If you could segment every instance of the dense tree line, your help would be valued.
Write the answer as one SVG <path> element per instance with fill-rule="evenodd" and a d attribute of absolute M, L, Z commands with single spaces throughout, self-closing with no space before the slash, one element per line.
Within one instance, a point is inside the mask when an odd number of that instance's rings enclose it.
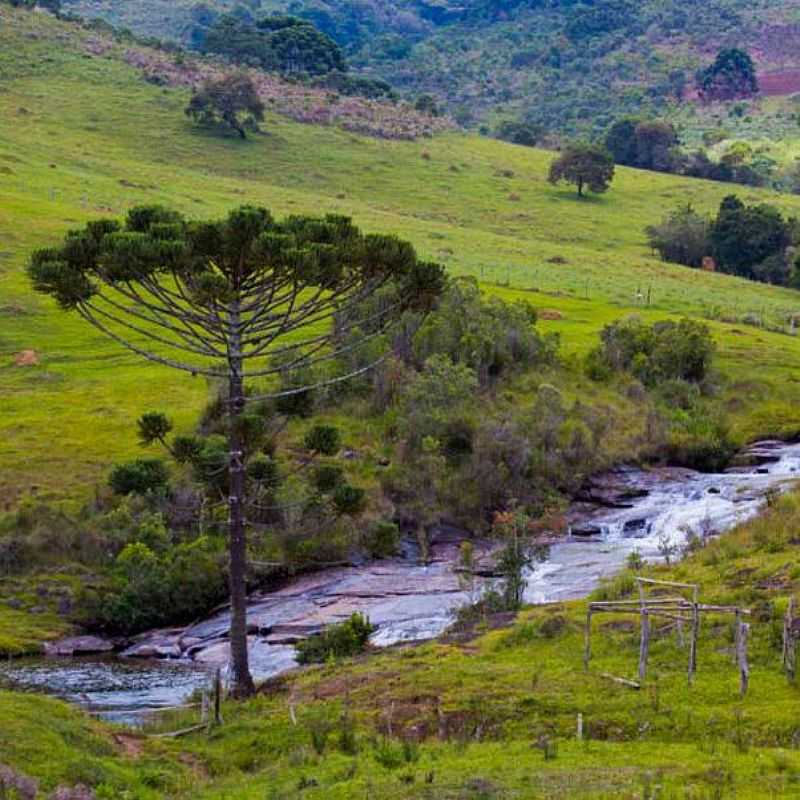
<path fill-rule="evenodd" d="M 306 21 L 295 17 L 267 17 L 255 22 L 234 13 L 218 17 L 209 28 L 201 44 L 201 49 L 205 52 L 226 56 L 235 63 L 257 66 L 265 70 L 284 74 L 323 75 L 333 72 L 346 72 L 348 68 L 342 51 L 335 41 Z"/>
<path fill-rule="evenodd" d="M 623 117 L 612 124 L 606 133 L 604 143 L 617 164 L 643 169 L 664 172 L 698 178 L 756 186 L 767 185 L 772 177 L 772 164 L 765 161 L 759 162 L 750 146 L 739 144 L 733 145 L 717 160 L 711 159 L 705 150 L 699 149 L 688 153 L 681 147 L 678 133 L 674 125 L 667 120 L 655 118 Z"/>
<path fill-rule="evenodd" d="M 800 274 L 794 247 L 800 238 L 800 232 L 796 219 L 785 219 L 778 209 L 766 204 L 747 205 L 733 194 L 723 199 L 716 217 L 709 220 L 689 206 L 678 209 L 666 217 L 662 222 L 647 229 L 649 244 L 665 260 L 693 267 L 704 267 L 763 282 L 800 288 Z"/>

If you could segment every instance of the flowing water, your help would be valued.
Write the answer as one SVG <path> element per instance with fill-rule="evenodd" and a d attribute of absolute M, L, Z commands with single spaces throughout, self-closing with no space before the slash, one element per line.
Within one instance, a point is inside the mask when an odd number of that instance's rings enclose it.
<path fill-rule="evenodd" d="M 599 503 L 576 505 L 570 516 L 573 522 L 571 535 L 551 547 L 547 560 L 531 569 L 525 597 L 528 603 L 544 603 L 586 596 L 602 579 L 618 573 L 634 550 L 647 561 L 660 560 L 668 549 L 678 552 L 691 532 L 702 537 L 720 533 L 758 513 L 768 492 L 784 490 L 800 477 L 800 446 L 769 442 L 753 446 L 746 459 L 756 466 L 713 475 L 670 469 L 615 471 Z M 432 563 L 422 567 L 409 558 L 329 570 L 296 579 L 280 590 L 251 598 L 248 614 L 251 662 L 255 677 L 265 679 L 295 667 L 293 643 L 360 610 L 378 627 L 372 642 L 378 646 L 435 638 L 449 626 L 456 610 L 469 599 L 454 569 L 458 556 L 459 532 L 444 530 L 432 547 Z M 153 632 L 138 639 L 122 658 L 44 659 L 14 662 L 0 668 L 0 681 L 21 688 L 52 693 L 78 703 L 111 720 L 135 724 L 149 711 L 181 704 L 194 689 L 208 685 L 211 670 L 225 666 L 228 657 L 226 635 L 230 612 L 224 610 L 187 629 Z M 141 658 L 155 654 L 172 656 L 159 660 Z"/>

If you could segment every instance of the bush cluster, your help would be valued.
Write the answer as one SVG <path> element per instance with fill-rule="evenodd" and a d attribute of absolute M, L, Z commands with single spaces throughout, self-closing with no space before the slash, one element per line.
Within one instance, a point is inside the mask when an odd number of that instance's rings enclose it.
<path fill-rule="evenodd" d="M 364 652 L 367 647 L 369 638 L 376 629 L 363 614 L 355 613 L 345 622 L 328 627 L 321 633 L 298 643 L 296 647 L 296 657 L 299 664 L 323 663 L 333 658 L 345 658 L 354 656 Z"/>
<path fill-rule="evenodd" d="M 169 547 L 137 541 L 126 545 L 114 562 L 109 583 L 99 588 L 85 588 L 79 596 L 81 621 L 91 627 L 128 635 L 163 625 L 191 621 L 206 613 L 225 598 L 227 591 L 223 542 L 205 537 L 199 537 L 193 541 Z"/>
<path fill-rule="evenodd" d="M 796 220 L 784 218 L 778 209 L 765 203 L 746 205 L 737 196 L 729 195 L 723 199 L 716 218 L 709 220 L 699 214 L 690 206 L 680 208 L 670 214 L 659 224 L 646 229 L 650 246 L 657 251 L 663 260 L 695 267 L 702 266 L 754 280 L 773 284 L 800 287 L 800 271 L 793 246 L 800 237 Z"/>
<path fill-rule="evenodd" d="M 653 387 L 664 381 L 676 380 L 694 384 L 701 384 L 709 374 L 715 350 L 715 346 L 709 328 L 705 324 L 689 319 L 659 322 L 649 325 L 633 315 L 605 327 L 601 334 L 601 345 L 590 354 L 588 361 L 589 374 L 596 379 L 608 377 L 614 372 L 628 372 L 647 386 Z"/>

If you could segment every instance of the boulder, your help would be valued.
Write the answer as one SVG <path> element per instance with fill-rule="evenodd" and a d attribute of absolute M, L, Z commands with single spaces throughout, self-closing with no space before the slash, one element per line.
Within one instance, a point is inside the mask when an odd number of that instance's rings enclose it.
<path fill-rule="evenodd" d="M 570 527 L 570 535 L 575 537 L 586 538 L 597 536 L 602 536 L 603 532 L 602 528 L 596 525 L 588 524 L 581 524 Z"/>
<path fill-rule="evenodd" d="M 65 639 L 55 642 L 45 644 L 45 654 L 49 656 L 64 657 L 70 657 L 111 653 L 116 649 L 114 643 L 110 640 L 94 636 L 79 636 Z"/>
<path fill-rule="evenodd" d="M 161 659 L 180 658 L 182 654 L 182 650 L 177 643 L 162 642 L 146 642 L 126 649 L 121 655 L 127 658 L 152 659 Z"/>
<path fill-rule="evenodd" d="M 623 526 L 623 535 L 627 537 L 643 537 L 649 532 L 650 524 L 648 520 L 644 518 L 637 518 L 625 522 Z"/>
<path fill-rule="evenodd" d="M 31 349 L 27 349 L 22 351 L 15 356 L 14 362 L 17 367 L 27 367 L 38 366 L 40 362 L 39 357 L 36 351 Z"/>

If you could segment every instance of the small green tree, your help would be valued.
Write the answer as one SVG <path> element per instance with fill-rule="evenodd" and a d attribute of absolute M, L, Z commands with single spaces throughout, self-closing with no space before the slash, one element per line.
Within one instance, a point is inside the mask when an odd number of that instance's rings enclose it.
<path fill-rule="evenodd" d="M 750 54 L 738 48 L 727 48 L 719 51 L 713 64 L 699 71 L 696 76 L 696 85 L 701 97 L 706 101 L 723 100 L 750 97 L 758 93 L 759 87 L 754 64 Z"/>
<path fill-rule="evenodd" d="M 533 563 L 532 544 L 530 538 L 530 519 L 523 510 L 514 508 L 510 511 L 496 513 L 494 523 L 494 532 L 504 539 L 505 545 L 498 556 L 497 567 L 503 579 L 501 596 L 504 608 L 510 611 L 517 611 L 522 605 L 527 584 L 526 571 Z"/>
<path fill-rule="evenodd" d="M 198 90 L 194 92 L 185 112 L 190 117 L 198 123 L 206 125 L 222 125 L 238 133 L 241 139 L 246 139 L 246 128 L 258 128 L 258 123 L 264 120 L 264 107 L 253 81 L 245 72 L 236 72 L 215 80 L 209 80 Z"/>
<path fill-rule="evenodd" d="M 567 146 L 561 154 L 551 165 L 549 175 L 549 181 L 554 185 L 562 181 L 576 185 L 579 196 L 583 196 L 585 186 L 594 193 L 603 193 L 607 191 L 614 176 L 615 167 L 613 157 L 604 146 L 600 145 L 581 143 L 574 143 Z"/>
<path fill-rule="evenodd" d="M 634 117 L 625 117 L 615 121 L 608 130 L 605 139 L 605 145 L 617 164 L 628 166 L 637 166 L 638 150 L 636 130 L 641 120 Z"/>
<path fill-rule="evenodd" d="M 704 258 L 710 254 L 709 229 L 709 220 L 695 211 L 689 204 L 672 212 L 657 225 L 649 226 L 646 230 L 649 246 L 659 253 L 662 260 L 698 268 L 702 265 Z"/>
<path fill-rule="evenodd" d="M 441 112 L 438 104 L 435 98 L 429 94 L 422 94 L 415 100 L 414 108 L 419 112 L 433 116 L 439 116 Z"/>
<path fill-rule="evenodd" d="M 768 280 L 775 283 L 787 283 L 789 268 L 785 255 L 787 250 L 792 243 L 791 226 L 783 217 L 778 209 L 767 204 L 747 206 L 737 196 L 731 195 L 723 199 L 716 219 L 710 227 L 709 236 L 712 253 L 719 267 L 724 271 L 755 280 Z M 770 268 L 769 259 L 778 259 L 777 265 Z M 765 273 L 764 266 L 769 268 Z"/>

